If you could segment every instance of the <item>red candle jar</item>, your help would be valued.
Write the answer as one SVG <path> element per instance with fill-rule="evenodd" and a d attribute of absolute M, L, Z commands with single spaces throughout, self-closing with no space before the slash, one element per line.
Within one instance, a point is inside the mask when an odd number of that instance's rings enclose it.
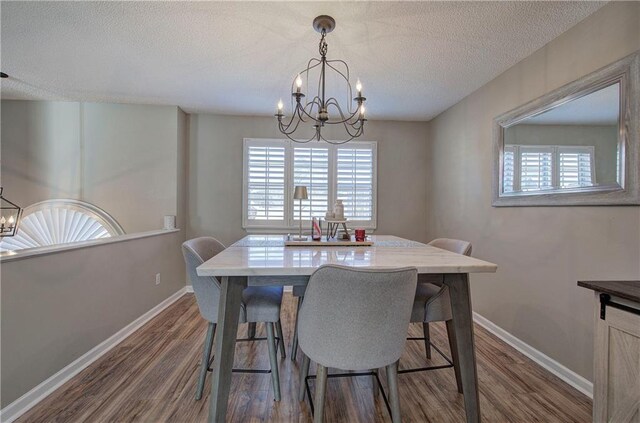
<path fill-rule="evenodd" d="M 355 241 L 357 242 L 361 242 L 365 241 L 366 233 L 365 234 L 365 229 L 355 229 Z"/>

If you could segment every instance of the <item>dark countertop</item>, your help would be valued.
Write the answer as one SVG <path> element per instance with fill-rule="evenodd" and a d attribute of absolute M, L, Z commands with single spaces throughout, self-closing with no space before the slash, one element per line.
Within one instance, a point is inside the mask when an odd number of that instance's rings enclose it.
<path fill-rule="evenodd" d="M 593 290 L 599 292 L 608 294 L 628 300 L 640 303 L 640 281 L 578 281 L 578 286 Z"/>

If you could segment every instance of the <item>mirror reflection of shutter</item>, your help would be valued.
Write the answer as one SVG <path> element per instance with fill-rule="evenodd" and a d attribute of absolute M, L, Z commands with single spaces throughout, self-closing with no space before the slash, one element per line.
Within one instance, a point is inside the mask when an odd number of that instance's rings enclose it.
<path fill-rule="evenodd" d="M 373 147 L 366 147 L 362 146 L 357 148 L 339 147 L 336 154 L 336 198 L 343 200 L 345 217 L 350 220 L 357 221 L 371 221 L 373 218 L 373 208 L 374 182 L 373 178 L 374 164 L 374 156 Z"/>
<path fill-rule="evenodd" d="M 549 189 L 553 189 L 553 169 L 552 165 L 553 159 L 553 147 L 536 147 L 520 146 L 520 182 L 522 191 L 535 191 Z"/>
<path fill-rule="evenodd" d="M 515 183 L 515 156 L 516 146 L 504 146 L 503 165 L 503 193 L 509 193 L 514 191 Z"/>
<path fill-rule="evenodd" d="M 307 187 L 309 200 L 302 200 L 302 220 L 309 220 L 313 217 L 324 217 L 325 213 L 329 207 L 329 148 L 309 148 L 293 147 L 293 186 L 298 185 L 303 185 Z M 293 220 L 299 221 L 299 200 L 293 200 Z"/>
<path fill-rule="evenodd" d="M 595 177 L 593 169 L 594 163 L 594 151 L 593 147 L 570 147 L 558 146 L 558 152 L 559 156 L 558 160 L 559 164 L 559 184 L 560 188 L 567 188 L 591 186 L 595 184 Z"/>
<path fill-rule="evenodd" d="M 250 145 L 248 149 L 248 166 L 247 219 L 255 221 L 279 221 L 284 223 L 285 200 L 284 194 L 285 188 L 285 147 Z"/>

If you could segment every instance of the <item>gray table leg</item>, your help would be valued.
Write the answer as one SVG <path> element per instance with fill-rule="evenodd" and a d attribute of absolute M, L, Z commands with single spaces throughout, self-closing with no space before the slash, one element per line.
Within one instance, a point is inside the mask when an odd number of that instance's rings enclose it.
<path fill-rule="evenodd" d="M 468 423 L 478 423 L 481 419 L 475 354 L 473 324 L 468 274 L 444 274 L 444 285 L 449 286 L 453 319 L 453 325 L 455 330 L 457 351 L 466 413 L 466 419 Z"/>
<path fill-rule="evenodd" d="M 208 421 L 210 423 L 221 423 L 226 421 L 226 415 L 231 382 L 232 372 L 242 293 L 247 283 L 247 277 L 221 277 L 221 289 L 219 301 L 218 320 L 218 332 L 215 344 L 215 358 L 213 362 L 213 369 Z"/>

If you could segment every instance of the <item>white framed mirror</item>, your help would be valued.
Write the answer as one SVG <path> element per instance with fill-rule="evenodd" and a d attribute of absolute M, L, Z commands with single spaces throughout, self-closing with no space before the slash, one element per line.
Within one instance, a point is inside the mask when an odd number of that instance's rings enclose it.
<path fill-rule="evenodd" d="M 640 205 L 640 190 L 638 153 L 640 149 L 639 115 L 640 53 L 636 53 L 498 117 L 494 121 L 494 157 L 493 206 Z"/>

